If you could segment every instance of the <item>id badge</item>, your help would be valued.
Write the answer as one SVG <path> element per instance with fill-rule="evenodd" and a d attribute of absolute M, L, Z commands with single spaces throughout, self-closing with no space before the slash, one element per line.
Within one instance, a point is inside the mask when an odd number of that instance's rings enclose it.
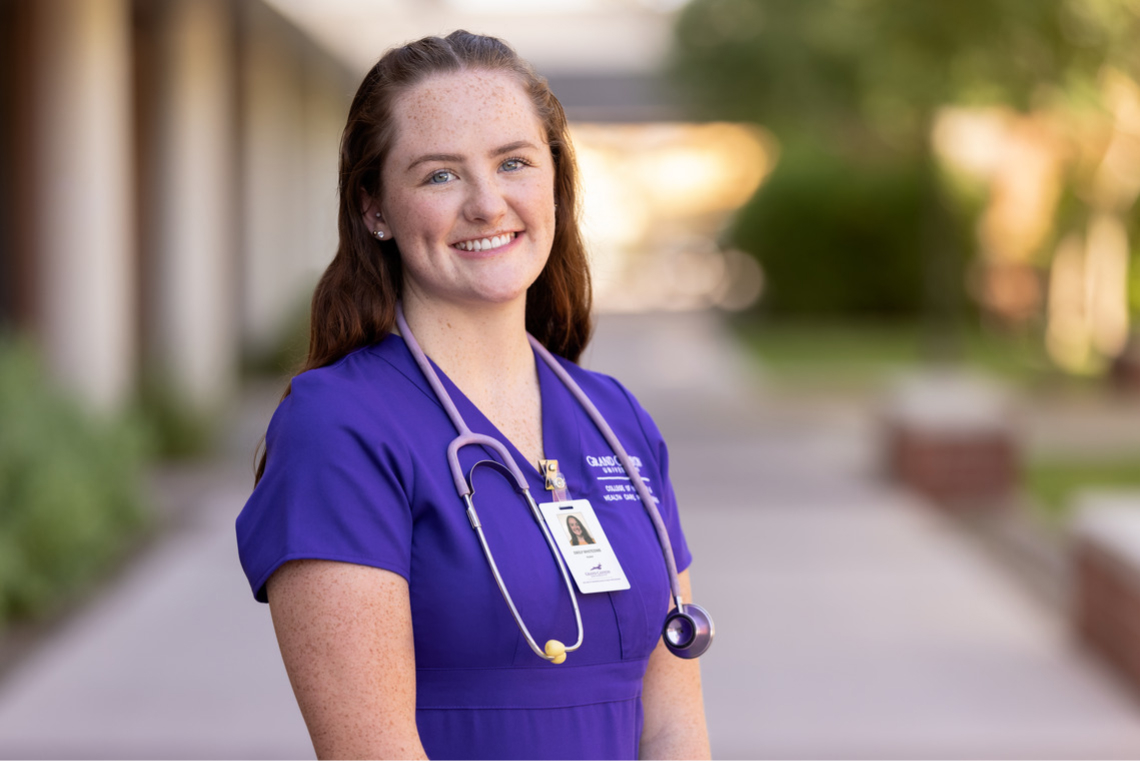
<path fill-rule="evenodd" d="M 630 585 L 602 528 L 588 500 L 581 499 L 545 503 L 538 505 L 555 541 L 580 592 L 584 594 L 624 590 L 629 589 Z"/>

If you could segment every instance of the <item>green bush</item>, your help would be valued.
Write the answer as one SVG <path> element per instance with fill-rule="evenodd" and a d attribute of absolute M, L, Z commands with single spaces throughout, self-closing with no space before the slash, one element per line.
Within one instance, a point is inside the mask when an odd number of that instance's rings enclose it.
<path fill-rule="evenodd" d="M 242 372 L 247 377 L 267 376 L 272 377 L 290 377 L 297 372 L 306 359 L 309 345 L 310 321 L 310 301 L 311 293 L 305 293 L 302 298 L 295 300 L 278 332 L 274 340 L 260 350 L 247 351 L 242 359 Z"/>
<path fill-rule="evenodd" d="M 153 448 L 153 454 L 160 459 L 169 461 L 201 459 L 212 452 L 217 437 L 219 421 L 216 411 L 197 409 L 182 396 L 171 383 L 160 380 L 154 375 L 144 376 L 139 397 L 139 413 L 146 423 Z"/>
<path fill-rule="evenodd" d="M 829 317 L 852 315 L 883 317 L 914 316 L 921 312 L 929 295 L 924 289 L 924 249 L 930 245 L 930 221 L 923 208 L 931 196 L 919 163 L 900 159 L 852 160 L 812 146 L 789 146 L 771 176 L 738 214 L 730 234 L 731 244 L 755 256 L 765 272 L 765 293 L 760 307 L 774 316 Z M 956 262 L 941 278 L 940 287 L 962 290 L 961 263 Z M 940 229 L 949 251 L 959 250 L 952 231 L 949 241 Z"/>
<path fill-rule="evenodd" d="M 46 382 L 30 347 L 0 338 L 0 624 L 46 612 L 93 581 L 136 539 L 147 520 L 139 490 L 146 445 L 144 429 L 133 419 L 104 420 L 85 413 L 80 406 Z"/>

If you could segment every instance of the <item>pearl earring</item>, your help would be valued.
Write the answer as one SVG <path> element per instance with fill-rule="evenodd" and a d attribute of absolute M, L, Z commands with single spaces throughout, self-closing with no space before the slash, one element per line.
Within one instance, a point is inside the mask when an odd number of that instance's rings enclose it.
<path fill-rule="evenodd" d="M 377 237 L 375 238 L 382 240 L 384 237 L 384 232 L 381 230 L 377 230 L 373 234 Z"/>

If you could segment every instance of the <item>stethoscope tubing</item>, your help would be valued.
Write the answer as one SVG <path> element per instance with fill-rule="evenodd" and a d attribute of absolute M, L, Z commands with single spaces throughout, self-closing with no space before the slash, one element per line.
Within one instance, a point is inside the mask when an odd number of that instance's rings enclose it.
<path fill-rule="evenodd" d="M 471 489 L 471 494 L 462 496 L 467 508 L 468 519 L 476 533 L 478 540 L 491 569 L 494 579 L 516 622 L 532 650 L 542 658 L 549 659 L 548 655 L 538 645 L 522 618 L 497 567 L 473 503 L 473 476 L 475 468 L 481 465 L 504 467 L 501 463 L 491 460 L 483 460 L 473 465 L 469 475 Z M 572 652 L 580 647 L 584 638 L 584 629 L 582 625 L 581 615 L 570 577 L 564 564 L 560 560 L 557 547 L 528 489 L 523 489 L 522 493 L 526 500 L 532 515 L 540 529 L 561 573 L 565 585 L 572 599 L 578 635 L 577 641 L 571 646 L 565 646 L 565 652 Z"/>
<path fill-rule="evenodd" d="M 671 593 L 678 607 L 683 608 L 678 574 L 670 538 L 653 498 L 643 480 L 638 469 L 599 410 L 576 382 L 541 343 L 528 332 L 527 336 L 533 349 L 544 361 L 583 407 L 618 458 L 638 493 L 641 501 L 655 528 L 669 577 Z"/>
<path fill-rule="evenodd" d="M 488 464 L 505 470 L 525 499 L 561 573 L 574 609 L 578 636 L 574 646 L 564 647 L 565 652 L 576 650 L 583 641 L 584 633 L 579 605 L 566 566 L 531 494 L 525 477 L 507 448 L 497 439 L 470 430 L 406 322 L 400 301 L 395 308 L 397 325 L 416 362 L 459 434 L 447 446 L 447 460 L 457 492 L 467 507 L 467 515 L 501 593 L 523 635 L 534 652 L 548 661 L 562 662 L 540 648 L 521 618 L 495 562 L 473 503 L 473 473 L 479 465 Z M 686 644 L 665 642 L 672 652 L 684 658 L 697 657 L 707 649 L 713 637 L 712 619 L 702 607 L 684 604 L 671 541 L 654 499 L 634 463 L 601 413 L 572 377 L 540 342 L 528 333 L 527 338 L 533 350 L 538 354 L 585 410 L 622 465 L 655 529 L 669 578 L 670 591 L 676 607 L 665 622 L 678 617 L 690 622 L 696 635 Z M 459 460 L 459 450 L 468 445 L 485 446 L 498 454 L 502 461 L 484 460 L 475 463 L 465 478 Z"/>
<path fill-rule="evenodd" d="M 579 604 L 569 574 L 562 558 L 531 494 L 525 478 L 513 457 L 503 444 L 492 437 L 472 432 L 447 392 L 406 322 L 401 303 L 396 304 L 396 320 L 402 336 L 423 374 L 459 433 L 447 446 L 447 459 L 457 491 L 466 506 L 468 519 L 476 533 L 480 545 L 496 583 L 517 625 L 533 651 L 545 660 L 554 661 L 553 657 L 540 648 L 522 618 L 510 594 L 494 559 L 473 503 L 473 471 L 482 463 L 505 469 L 514 480 L 517 490 L 523 495 L 558 568 L 571 600 L 576 622 L 577 638 L 574 644 L 564 648 L 565 652 L 572 652 L 580 647 L 584 639 L 584 631 Z M 464 477 L 458 456 L 459 450 L 468 445 L 487 446 L 502 458 L 502 462 L 485 460 L 474 463 L 468 476 Z"/>

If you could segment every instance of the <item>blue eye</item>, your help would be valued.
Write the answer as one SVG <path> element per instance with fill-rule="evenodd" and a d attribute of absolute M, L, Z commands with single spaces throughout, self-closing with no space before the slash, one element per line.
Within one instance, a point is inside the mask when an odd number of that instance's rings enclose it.
<path fill-rule="evenodd" d="M 442 170 L 432 174 L 428 180 L 429 184 L 444 184 L 454 177 L 454 174 L 450 171 L 446 170 Z"/>
<path fill-rule="evenodd" d="M 517 171 L 528 165 L 523 159 L 517 158 L 511 158 L 503 162 L 502 168 L 507 171 Z"/>

